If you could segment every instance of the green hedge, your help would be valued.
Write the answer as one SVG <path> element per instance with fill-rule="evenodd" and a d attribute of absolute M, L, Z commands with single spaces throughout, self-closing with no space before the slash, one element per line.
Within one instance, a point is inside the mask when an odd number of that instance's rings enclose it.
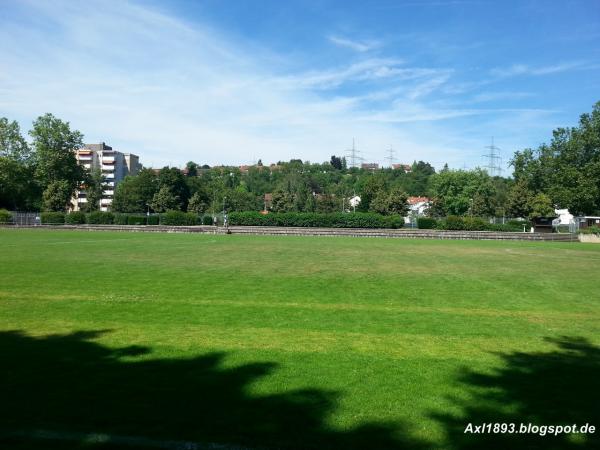
<path fill-rule="evenodd" d="M 436 219 L 427 217 L 418 217 L 417 220 L 417 225 L 419 229 L 435 229 L 437 226 L 438 222 Z"/>
<path fill-rule="evenodd" d="M 229 224 L 233 226 L 270 226 L 293 227 L 363 228 L 401 228 L 405 222 L 401 216 L 387 216 L 371 213 L 334 213 L 330 214 L 312 213 L 270 213 L 265 215 L 258 212 L 233 212 L 229 214 Z"/>
<path fill-rule="evenodd" d="M 7 224 L 12 223 L 12 215 L 8 210 L 4 209 L 0 209 L 0 224 Z"/>
<path fill-rule="evenodd" d="M 209 215 L 206 215 L 202 217 L 202 224 L 205 225 L 213 225 L 213 217 Z"/>
<path fill-rule="evenodd" d="M 68 224 L 76 225 L 81 224 L 85 224 L 86 222 L 86 214 L 80 211 L 74 211 L 72 212 L 71 212 L 65 216 L 65 223 Z"/>
<path fill-rule="evenodd" d="M 160 218 L 159 215 L 149 215 L 151 216 L 147 216 L 147 225 L 159 225 Z"/>
<path fill-rule="evenodd" d="M 161 225 L 176 226 L 191 226 L 196 225 L 201 222 L 199 222 L 199 218 L 197 214 L 189 212 L 187 213 L 180 211 L 168 211 L 160 215 L 160 221 Z"/>
<path fill-rule="evenodd" d="M 115 219 L 115 215 L 111 212 L 97 211 L 86 214 L 86 220 L 88 224 L 113 224 Z"/>
<path fill-rule="evenodd" d="M 119 225 L 127 225 L 128 223 L 128 215 L 126 214 L 115 214 L 114 219 L 114 224 Z"/>
<path fill-rule="evenodd" d="M 138 214 L 139 215 L 128 215 L 127 220 L 127 225 L 146 225 L 147 223 L 147 216 Z"/>
<path fill-rule="evenodd" d="M 511 232 L 523 232 L 523 223 L 518 221 L 510 221 L 505 224 L 491 224 L 485 219 L 478 217 L 469 217 L 449 216 L 444 219 L 438 220 L 435 228 L 441 230 L 474 231 L 488 231 Z"/>
<path fill-rule="evenodd" d="M 65 214 L 61 212 L 47 211 L 49 212 L 42 212 L 40 218 L 41 216 L 41 223 L 44 224 L 64 224 L 65 222 Z"/>

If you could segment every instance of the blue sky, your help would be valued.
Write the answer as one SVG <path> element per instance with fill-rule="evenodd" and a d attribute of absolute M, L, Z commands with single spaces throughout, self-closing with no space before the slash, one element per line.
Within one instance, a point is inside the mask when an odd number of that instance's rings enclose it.
<path fill-rule="evenodd" d="M 353 138 L 366 161 L 384 163 L 388 147 L 394 149 L 397 162 L 429 161 L 439 168 L 447 161 L 452 168 L 484 166 L 483 155 L 493 135 L 506 163 L 514 151 L 550 140 L 552 128 L 572 125 L 600 99 L 600 2 L 596 0 L 494 1 L 490 0 L 302 1 L 217 0 L 164 2 L 144 1 L 70 1 L 0 0 L 0 116 L 18 120 L 25 132 L 37 116 L 50 111 L 84 133 L 86 142 L 105 141 L 116 149 L 139 154 L 145 166 L 184 165 L 188 160 L 211 164 L 248 164 L 260 158 L 266 163 L 293 158 L 321 162 L 350 148 Z"/>

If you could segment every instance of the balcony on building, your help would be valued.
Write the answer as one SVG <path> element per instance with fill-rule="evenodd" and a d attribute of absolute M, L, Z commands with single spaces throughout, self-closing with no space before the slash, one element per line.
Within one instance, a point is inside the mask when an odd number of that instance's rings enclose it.
<path fill-rule="evenodd" d="M 104 155 L 102 157 L 102 163 L 105 164 L 114 164 L 115 162 L 115 157 L 111 155 L 112 156 L 108 156 Z"/>

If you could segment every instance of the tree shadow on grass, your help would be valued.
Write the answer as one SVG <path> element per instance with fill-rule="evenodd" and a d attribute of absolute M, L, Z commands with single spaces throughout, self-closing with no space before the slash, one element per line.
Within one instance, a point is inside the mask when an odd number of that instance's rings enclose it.
<path fill-rule="evenodd" d="M 35 430 L 49 430 L 55 433 L 79 434 L 97 432 L 118 436 L 142 436 L 146 438 L 199 442 L 211 442 L 267 448 L 380 449 L 422 448 L 423 444 L 411 438 L 401 423 L 368 423 L 349 430 L 339 431 L 327 427 L 325 420 L 334 410 L 340 393 L 315 389 L 297 390 L 262 396 L 250 395 L 248 391 L 249 384 L 275 370 L 277 364 L 260 362 L 229 368 L 221 367 L 225 353 L 212 353 L 189 359 L 149 359 L 149 348 L 135 347 L 112 349 L 93 341 L 107 330 L 38 337 L 32 337 L 17 331 L 0 332 L 0 356 L 2 360 L 0 374 L 0 430 L 13 448 L 28 448 Z M 70 448 L 88 448 L 97 446 L 70 442 Z M 44 447 L 66 448 L 61 444 L 44 441 Z M 7 437 L 16 431 L 23 431 L 19 438 Z"/>
<path fill-rule="evenodd" d="M 558 348 L 548 352 L 499 354 L 502 360 L 500 367 L 491 373 L 481 373 L 465 368 L 458 381 L 466 386 L 471 399 L 456 401 L 462 412 L 458 417 L 447 414 L 434 414 L 434 418 L 446 425 L 448 436 L 448 448 L 465 449 L 571 449 L 600 448 L 600 348 L 582 338 L 564 337 L 558 339 L 546 338 Z M 587 423 L 596 427 L 596 433 L 587 435 L 561 434 L 556 436 L 529 434 L 467 434 L 464 430 L 469 423 L 480 425 L 484 423 L 514 423 L 518 430 L 520 423 L 539 425 L 583 425 Z"/>

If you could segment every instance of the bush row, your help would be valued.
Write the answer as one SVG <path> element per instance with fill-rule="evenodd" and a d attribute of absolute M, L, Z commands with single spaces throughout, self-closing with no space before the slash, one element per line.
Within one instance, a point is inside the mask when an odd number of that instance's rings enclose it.
<path fill-rule="evenodd" d="M 5 224 L 12 223 L 12 215 L 8 210 L 4 209 L 0 209 L 0 224 Z"/>
<path fill-rule="evenodd" d="M 41 212 L 41 224 L 104 224 L 127 225 L 165 225 L 182 226 L 199 225 L 203 224 L 212 226 L 213 220 L 211 216 L 199 216 L 193 213 L 186 213 L 178 211 L 170 211 L 159 215 L 127 214 L 96 211 L 88 214 L 78 211 L 67 214 L 60 212 Z"/>
<path fill-rule="evenodd" d="M 318 227 L 341 228 L 401 228 L 404 223 L 403 217 L 397 216 L 387 216 L 371 213 L 333 213 L 329 214 L 317 213 L 276 213 L 262 214 L 258 212 L 233 212 L 229 214 L 229 223 L 233 226 L 237 225 L 242 226 L 270 226 L 293 227 Z"/>
<path fill-rule="evenodd" d="M 451 230 L 470 231 L 488 231 L 511 232 L 516 232 L 523 231 L 523 226 L 524 222 L 516 221 L 510 221 L 504 224 L 491 224 L 483 218 L 475 217 L 469 217 L 449 216 L 443 219 L 437 219 L 425 217 L 421 217 L 417 219 L 418 228 L 423 229 Z"/>

